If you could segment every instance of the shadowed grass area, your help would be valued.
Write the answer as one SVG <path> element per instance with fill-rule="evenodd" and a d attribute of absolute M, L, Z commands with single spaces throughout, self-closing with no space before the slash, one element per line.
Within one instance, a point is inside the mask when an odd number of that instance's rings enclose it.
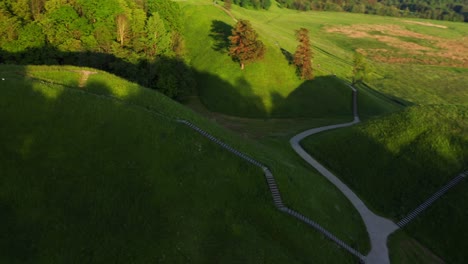
<path fill-rule="evenodd" d="M 464 231 L 468 227 L 466 219 L 468 219 L 468 207 L 465 202 L 468 198 L 468 184 L 466 180 L 461 183 L 445 195 L 442 199 L 427 210 L 422 217 L 415 219 L 407 228 L 407 233 L 412 235 L 414 238 L 423 243 L 436 254 L 440 256 L 448 263 L 463 263 L 467 258 L 467 254 L 464 248 L 466 247 L 467 235 Z"/>
<path fill-rule="evenodd" d="M 409 236 L 403 231 L 400 230 L 393 234 L 389 239 L 388 245 L 391 250 L 390 259 L 392 263 L 411 264 L 441 264 L 445 262 L 419 243 L 414 239 Z"/>
<path fill-rule="evenodd" d="M 442 105 L 440 106 L 415 106 L 388 116 L 352 127 L 311 136 L 303 142 L 306 149 L 321 162 L 334 171 L 372 207 L 381 214 L 399 220 L 414 209 L 455 176 L 468 168 L 468 110 L 465 106 Z M 463 202 L 466 198 L 466 182 L 452 190 L 432 207 L 406 227 L 408 233 L 445 260 L 456 263 L 467 257 L 463 249 L 466 244 L 466 236 L 460 230 L 466 229 L 468 206 Z"/>
<path fill-rule="evenodd" d="M 468 126 L 467 119 L 468 111 L 466 107 L 448 106 L 417 106 L 386 117 L 352 127 L 312 136 L 304 141 L 304 146 L 326 164 L 340 175 L 362 195 L 366 197 L 365 193 L 373 193 L 373 198 L 368 197 L 369 203 L 374 204 L 382 213 L 391 214 L 396 220 L 402 217 L 437 189 L 467 167 L 468 151 L 464 147 L 468 141 L 467 132 Z M 367 159 L 364 164 L 358 153 L 371 156 L 372 162 Z M 353 143 L 344 146 L 345 141 Z M 369 161 L 372 165 L 366 166 Z"/>
<path fill-rule="evenodd" d="M 196 263 L 237 262 L 299 263 L 310 262 L 354 263 L 355 259 L 309 227 L 275 210 L 261 170 L 251 166 L 186 127 L 149 112 L 155 111 L 167 116 L 188 119 L 235 147 L 255 157 L 272 168 L 287 204 L 300 210 L 361 251 L 366 252 L 369 246 L 362 222 L 344 197 L 322 178 L 309 174 L 307 169 L 292 155 L 239 137 L 201 117 L 182 106 L 157 93 L 100 71 L 90 76 L 83 89 L 75 86 L 83 69 L 72 67 L 25 67 L 0 65 L 0 74 L 7 80 L 0 82 L 0 119 L 4 127 L 0 132 L 0 167 L 3 171 L 0 186 L 0 214 L 4 220 L 1 229 L 4 236 L 0 237 L 1 262 L 49 263 L 54 262 L 171 263 L 192 262 Z M 339 218 L 343 214 L 347 215 L 346 219 Z"/>

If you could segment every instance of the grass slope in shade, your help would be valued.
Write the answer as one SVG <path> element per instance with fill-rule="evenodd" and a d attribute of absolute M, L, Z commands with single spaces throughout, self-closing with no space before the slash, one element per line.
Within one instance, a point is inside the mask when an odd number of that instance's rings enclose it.
<path fill-rule="evenodd" d="M 79 83 L 79 68 L 0 66 L 0 74 L 7 79 L 0 83 L 0 119 L 2 126 L 0 133 L 0 169 L 2 173 L 0 184 L 0 213 L 2 220 L 0 243 L 0 263 L 71 263 L 75 262 L 108 263 L 219 263 L 303 263 L 311 261 L 322 263 L 354 263 L 354 258 L 318 233 L 294 219 L 275 210 L 261 171 L 236 157 L 184 126 L 159 117 L 129 103 L 191 120 L 218 136 L 224 133 L 227 142 L 256 156 L 262 150 L 246 150 L 241 140 L 213 125 L 163 96 L 102 72 L 90 76 L 85 91 L 122 98 L 125 102 L 118 102 L 56 84 L 45 83 L 26 78 L 23 74 L 70 85 Z M 362 223 L 346 201 L 331 188 L 324 188 L 320 198 L 327 197 L 326 207 L 317 211 L 306 204 L 308 215 L 316 216 L 321 220 L 338 218 L 339 213 L 327 202 L 337 203 L 341 212 L 350 217 L 343 221 L 333 221 L 331 230 L 347 241 L 354 237 L 356 247 L 366 251 L 368 247 Z M 272 166 L 274 171 L 291 172 L 279 161 Z M 296 168 L 294 180 L 304 178 L 304 170 Z M 307 198 L 314 205 L 314 198 Z M 264 152 L 260 160 L 268 156 Z M 313 183 L 304 182 L 305 187 Z M 329 186 L 324 182 L 318 186 Z"/>
<path fill-rule="evenodd" d="M 380 119 L 355 126 L 312 136 L 303 142 L 306 149 L 333 171 L 373 208 L 383 215 L 389 216 L 396 220 L 400 219 L 416 207 L 459 173 L 468 168 L 468 107 L 445 105 L 443 106 L 416 106 Z M 467 194 L 466 182 L 454 189 L 408 226 L 408 233 L 446 260 L 455 263 L 467 258 L 466 247 L 466 232 L 459 231 L 468 229 L 468 204 L 464 202 Z"/>
<path fill-rule="evenodd" d="M 388 242 L 388 246 L 390 249 L 390 257 L 391 263 L 408 264 L 441 264 L 446 263 L 437 256 L 432 252 L 428 250 L 424 247 L 417 241 L 409 236 L 403 231 L 399 230 L 390 236 Z M 458 263 L 457 261 L 452 263 Z"/>
<path fill-rule="evenodd" d="M 422 216 L 417 218 L 405 228 L 405 231 L 399 231 L 393 235 L 389 241 L 389 246 L 391 254 L 391 260 L 397 263 L 443 263 L 440 261 L 429 261 L 425 258 L 424 261 L 413 261 L 424 255 L 430 256 L 420 243 L 435 254 L 439 256 L 447 263 L 465 263 L 468 256 L 465 249 L 467 245 L 468 235 L 465 231 L 468 227 L 467 223 L 468 215 L 468 207 L 465 202 L 468 198 L 468 182 L 465 180 L 446 194 L 442 199 L 431 206 Z M 414 239 L 407 238 L 407 235 L 411 235 Z"/>
<path fill-rule="evenodd" d="M 425 246 L 444 259 L 448 263 L 465 263 L 468 256 L 466 250 L 468 238 L 468 233 L 464 230 L 468 230 L 468 206 L 466 202 L 468 199 L 468 183 L 465 178 L 465 181 L 461 183 L 444 196 L 441 201 L 433 205 L 422 217 L 417 219 L 407 227 L 407 233 L 411 234 L 415 239 L 422 242 Z"/>

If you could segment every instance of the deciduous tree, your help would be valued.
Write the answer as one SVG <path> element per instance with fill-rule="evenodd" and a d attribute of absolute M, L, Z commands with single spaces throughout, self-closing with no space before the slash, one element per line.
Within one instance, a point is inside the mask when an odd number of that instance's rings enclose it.
<path fill-rule="evenodd" d="M 30 0 L 30 7 L 32 15 L 35 21 L 36 20 L 37 20 L 44 10 L 45 8 L 45 0 Z"/>
<path fill-rule="evenodd" d="M 23 22 L 30 22 L 32 19 L 32 14 L 30 8 L 30 6 L 28 0 L 20 0 L 16 1 L 13 1 L 11 4 L 11 9 L 18 18 Z"/>
<path fill-rule="evenodd" d="M 309 31 L 305 28 L 301 28 L 296 31 L 296 36 L 299 44 L 294 55 L 294 63 L 298 70 L 298 72 L 302 79 L 309 80 L 313 79 L 312 62 L 312 51 L 310 45 Z"/>
<path fill-rule="evenodd" d="M 121 47 L 125 46 L 124 45 L 125 40 L 128 38 L 129 30 L 128 19 L 126 15 L 124 14 L 118 14 L 116 18 L 117 35 L 117 39 L 120 43 Z"/>
<path fill-rule="evenodd" d="M 354 85 L 360 83 L 366 80 L 368 75 L 369 68 L 365 58 L 362 54 L 356 51 L 355 52 L 353 58 L 353 69 L 352 74 L 353 72 L 352 83 Z"/>
<path fill-rule="evenodd" d="M 265 48 L 264 43 L 257 39 L 258 35 L 252 27 L 249 21 L 245 20 L 239 20 L 236 25 L 232 32 L 232 36 L 229 37 L 230 43 L 231 43 L 229 51 L 230 56 L 232 56 L 234 60 L 238 61 L 241 65 L 241 69 L 244 69 L 245 64 L 257 60 L 262 59 L 265 52 Z"/>
<path fill-rule="evenodd" d="M 154 58 L 158 54 L 163 54 L 167 53 L 170 49 L 171 42 L 171 38 L 170 34 L 167 30 L 163 21 L 160 17 L 158 13 L 154 12 L 156 13 L 152 13 L 147 22 L 146 28 L 146 32 L 147 36 L 146 41 L 147 48 L 146 50 L 148 57 Z"/>

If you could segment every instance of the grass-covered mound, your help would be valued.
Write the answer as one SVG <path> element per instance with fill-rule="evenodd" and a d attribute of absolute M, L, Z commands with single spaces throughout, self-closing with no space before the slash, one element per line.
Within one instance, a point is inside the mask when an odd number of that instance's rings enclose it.
<path fill-rule="evenodd" d="M 335 73 L 339 79 L 350 80 L 352 75 L 352 64 L 353 52 L 357 50 L 365 55 L 372 69 L 368 82 L 371 87 L 404 103 L 441 103 L 466 104 L 468 96 L 465 87 L 467 76 L 468 47 L 463 39 L 468 28 L 467 24 L 436 21 L 423 21 L 345 13 L 321 12 L 301 12 L 279 8 L 274 3 L 268 11 L 247 9 L 234 5 L 230 13 L 236 18 L 249 20 L 267 49 L 264 60 L 246 66 L 244 71 L 227 55 L 228 37 L 235 22 L 219 5 L 215 5 L 209 0 L 189 0 L 180 3 L 186 19 L 184 32 L 190 65 L 200 72 L 196 77 L 201 100 L 210 110 L 238 116 L 259 117 L 269 116 L 280 117 L 324 117 L 348 115 L 351 111 L 349 101 L 349 90 L 333 77 Z M 295 68 L 288 63 L 298 44 L 294 34 L 302 26 L 309 30 L 314 54 L 313 63 L 316 79 L 305 83 L 296 76 Z M 205 74 L 217 75 L 220 79 L 214 80 Z"/>
<path fill-rule="evenodd" d="M 336 173 L 372 207 L 382 214 L 399 220 L 430 196 L 451 179 L 464 170 L 468 169 L 468 108 L 463 106 L 442 105 L 444 106 L 416 106 L 397 113 L 352 127 L 315 135 L 305 140 L 303 144 L 308 151 Z M 464 202 L 468 197 L 466 182 L 454 189 L 408 227 L 409 233 L 446 260 L 460 260 L 467 257 L 463 247 L 466 238 L 460 230 L 468 229 L 468 205 Z"/>
<path fill-rule="evenodd" d="M 69 263 L 73 262 L 110 263 L 183 263 L 242 262 L 293 263 L 316 262 L 353 263 L 355 259 L 309 227 L 275 210 L 261 170 L 251 166 L 188 128 L 164 117 L 178 117 L 188 119 L 239 149 L 251 154 L 272 167 L 287 204 L 300 210 L 363 252 L 368 251 L 368 242 L 362 222 L 345 198 L 320 177 L 311 176 L 300 162 L 294 160 L 292 155 L 271 155 L 258 146 L 246 141 L 204 119 L 164 96 L 100 71 L 69 67 L 32 67 L 0 66 L 0 76 L 6 80 L 0 82 L 0 119 L 2 126 L 0 133 L 0 166 L 2 177 L 0 184 L 0 215 L 2 219 L 0 243 L 0 263 Z M 340 218 L 343 213 L 347 219 Z"/>

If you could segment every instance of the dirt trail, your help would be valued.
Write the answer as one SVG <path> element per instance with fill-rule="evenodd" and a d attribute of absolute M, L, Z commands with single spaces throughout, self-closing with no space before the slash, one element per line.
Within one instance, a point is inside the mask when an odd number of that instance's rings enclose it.
<path fill-rule="evenodd" d="M 231 10 L 228 10 L 222 6 L 218 4 L 215 3 L 214 5 L 225 12 L 228 15 L 236 22 L 238 21 L 235 17 L 230 11 Z"/>
<path fill-rule="evenodd" d="M 86 86 L 89 76 L 93 74 L 97 74 L 97 72 L 91 71 L 83 70 L 78 72 L 82 73 L 81 74 L 79 81 L 79 87 L 82 88 Z"/>

